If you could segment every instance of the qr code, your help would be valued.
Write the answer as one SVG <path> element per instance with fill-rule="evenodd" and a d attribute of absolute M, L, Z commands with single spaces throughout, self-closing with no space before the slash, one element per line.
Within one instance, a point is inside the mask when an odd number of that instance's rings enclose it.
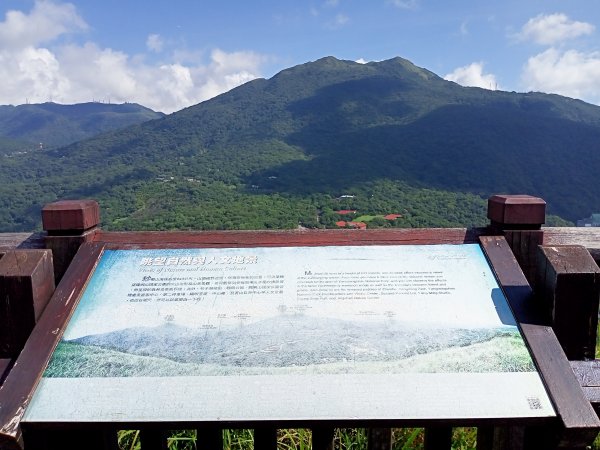
<path fill-rule="evenodd" d="M 531 397 L 527 398 L 528 403 L 531 410 L 537 410 L 542 409 L 542 406 L 540 401 L 539 398 L 535 397 Z"/>

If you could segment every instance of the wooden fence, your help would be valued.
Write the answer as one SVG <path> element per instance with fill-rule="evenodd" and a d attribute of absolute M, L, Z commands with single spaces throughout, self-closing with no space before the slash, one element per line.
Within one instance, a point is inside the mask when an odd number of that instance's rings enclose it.
<path fill-rule="evenodd" d="M 582 448 L 589 446 L 600 429 L 600 365 L 595 359 L 600 291 L 600 228 L 542 228 L 546 204 L 539 198 L 501 195 L 490 197 L 488 212 L 490 226 L 480 229 L 300 230 L 272 232 L 152 232 L 121 233 L 105 232 L 99 227 L 100 217 L 97 203 L 89 200 L 56 202 L 43 209 L 44 233 L 0 233 L 0 449 L 116 449 L 118 430 L 123 424 L 87 423 L 66 427 L 54 423 L 34 430 L 21 427 L 20 421 L 43 369 L 30 355 L 45 351 L 49 355 L 59 339 L 59 330 L 48 327 L 58 316 L 66 323 L 68 306 L 85 283 L 77 269 L 93 260 L 78 250 L 83 243 L 91 243 L 86 252 L 98 252 L 105 247 L 125 245 L 136 249 L 159 245 L 165 249 L 184 246 L 205 247 L 349 245 L 460 243 L 480 243 L 496 270 L 496 274 L 532 351 L 541 357 L 538 368 L 551 395 L 558 416 L 555 420 L 517 425 L 510 421 L 476 419 L 387 422 L 360 420 L 346 422 L 258 423 L 242 425 L 254 429 L 254 449 L 277 449 L 277 428 L 304 427 L 312 429 L 312 449 L 333 449 L 334 427 L 368 427 L 368 449 L 390 449 L 392 445 L 392 427 L 425 426 L 425 449 L 450 449 L 453 426 L 477 426 L 477 448 L 491 450 L 507 449 Z M 197 429 L 197 448 L 215 450 L 223 448 L 223 429 L 240 426 L 234 423 L 177 424 L 178 428 Z M 168 434 L 164 424 L 144 423 L 139 425 L 142 450 L 165 449 Z M 522 268 L 515 271 L 514 258 Z"/>

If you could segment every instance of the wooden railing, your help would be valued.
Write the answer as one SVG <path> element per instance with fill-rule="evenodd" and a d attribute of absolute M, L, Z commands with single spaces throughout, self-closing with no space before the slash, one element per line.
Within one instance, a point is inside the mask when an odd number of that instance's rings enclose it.
<path fill-rule="evenodd" d="M 114 245 L 125 244 L 142 248 L 150 242 L 160 242 L 164 248 L 185 244 L 218 247 L 265 245 L 318 245 L 326 234 L 328 243 L 339 245 L 403 243 L 438 243 L 481 242 L 490 258 L 516 258 L 522 271 L 507 270 L 497 273 L 506 295 L 528 341 L 535 351 L 549 355 L 550 364 L 538 368 L 553 396 L 559 419 L 553 422 L 518 426 L 471 419 L 442 423 L 435 421 L 380 423 L 371 421 L 342 423 L 313 422 L 273 424 L 244 424 L 255 427 L 254 449 L 277 449 L 277 428 L 299 426 L 312 428 L 312 449 L 333 449 L 334 426 L 368 427 L 368 449 L 390 449 L 392 445 L 391 426 L 425 426 L 425 449 L 450 449 L 453 426 L 477 426 L 477 449 L 584 448 L 591 443 L 600 426 L 596 413 L 600 408 L 600 363 L 594 359 L 600 292 L 600 270 L 596 263 L 600 258 L 600 228 L 542 228 L 545 204 L 542 200 L 525 196 L 495 196 L 490 199 L 488 213 L 491 222 L 488 228 L 473 229 L 289 231 L 285 232 L 168 232 L 113 233 L 100 230 L 98 205 L 94 201 L 60 202 L 46 206 L 43 211 L 44 233 L 0 234 L 0 381 L 0 449 L 16 449 L 25 445 L 25 450 L 82 448 L 93 449 L 117 449 L 117 431 L 123 424 L 82 424 L 67 429 L 52 427 L 34 433 L 22 432 L 19 422 L 31 394 L 11 395 L 25 382 L 21 374 L 32 379 L 39 377 L 40 367 L 27 367 L 19 354 L 54 292 L 55 280 L 62 293 L 74 288 L 81 280 L 70 278 L 67 270 L 71 264 L 81 264 L 83 259 L 72 261 L 82 243 L 89 242 Z M 190 424 L 190 428 L 197 429 L 197 449 L 223 449 L 223 430 L 237 424 Z M 139 424 L 142 450 L 166 449 L 168 431 L 157 424 Z M 41 332 L 36 329 L 27 345 L 40 345 Z M 590 409 L 572 407 L 580 397 L 585 399 Z M 52 306 L 44 314 L 58 314 L 58 306 Z M 568 359 L 553 356 L 567 354 Z"/>

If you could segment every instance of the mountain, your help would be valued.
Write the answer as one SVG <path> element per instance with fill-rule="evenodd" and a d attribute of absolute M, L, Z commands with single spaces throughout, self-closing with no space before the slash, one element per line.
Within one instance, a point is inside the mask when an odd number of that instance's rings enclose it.
<path fill-rule="evenodd" d="M 54 103 L 28 104 L 16 106 L 8 105 L 0 106 L 0 137 L 18 142 L 21 150 L 39 149 L 40 145 L 44 148 L 56 148 L 112 130 L 125 128 L 131 125 L 162 117 L 164 114 L 155 112 L 138 104 L 109 104 L 92 102 L 80 104 L 64 105 Z M 0 153 L 9 150 L 14 147 L 7 147 L 4 142 L 0 139 Z"/>
<path fill-rule="evenodd" d="M 600 107 L 564 97 L 535 93 L 522 94 L 461 87 L 401 58 L 363 64 L 328 57 L 282 71 L 270 79 L 256 79 L 215 98 L 154 121 L 111 132 L 55 150 L 3 159 L 0 168 L 0 224 L 5 230 L 30 229 L 39 225 L 39 208 L 47 202 L 65 198 L 91 197 L 100 200 L 105 229 L 226 229 L 315 227 L 332 226 L 339 220 L 352 221 L 358 214 L 372 226 L 468 226 L 485 224 L 485 198 L 494 193 L 526 193 L 543 197 L 548 203 L 548 211 L 570 221 L 600 210 L 600 185 L 596 180 L 600 161 Z M 394 213 L 401 217 L 387 222 L 384 215 Z M 358 212 L 340 215 L 340 209 Z"/>

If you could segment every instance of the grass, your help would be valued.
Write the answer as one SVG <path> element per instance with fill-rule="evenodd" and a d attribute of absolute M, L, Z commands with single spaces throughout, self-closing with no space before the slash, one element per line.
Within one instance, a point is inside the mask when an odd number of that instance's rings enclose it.
<path fill-rule="evenodd" d="M 311 432 L 307 429 L 280 429 L 278 433 L 278 449 L 285 450 L 311 450 Z M 334 450 L 366 450 L 368 438 L 366 429 L 336 429 Z M 424 448 L 424 431 L 420 428 L 399 428 L 393 430 L 393 450 L 407 450 L 411 449 L 420 450 Z M 253 450 L 253 431 L 246 429 L 223 430 L 224 450 Z M 172 431 L 168 439 L 168 450 L 202 450 L 201 442 L 197 442 L 196 430 L 180 430 Z M 476 449 L 477 428 L 454 428 L 452 436 L 452 450 L 467 450 Z M 141 450 L 139 430 L 124 430 L 118 433 L 119 450 Z M 600 358 L 600 325 L 597 337 L 596 358 Z M 600 435 L 592 445 L 592 450 L 600 450 Z"/>
<path fill-rule="evenodd" d="M 312 436 L 309 429 L 279 429 L 278 434 L 278 450 L 310 450 L 312 446 Z M 334 450 L 367 450 L 368 434 L 367 429 L 347 429 L 336 429 L 334 437 Z M 424 448 L 424 430 L 420 428 L 399 428 L 392 430 L 393 442 L 393 450 L 419 450 Z M 253 450 L 253 431 L 246 429 L 232 429 L 223 431 L 224 450 Z M 172 432 L 168 439 L 168 450 L 202 450 L 202 441 L 197 442 L 196 430 L 178 430 Z M 476 449 L 476 428 L 453 428 L 453 450 L 465 450 Z M 119 433 L 119 450 L 141 450 L 139 430 L 124 430 Z"/>
<path fill-rule="evenodd" d="M 354 218 L 353 221 L 358 222 L 368 222 L 372 220 L 377 217 L 384 218 L 384 216 L 382 215 L 361 215 L 361 216 Z"/>

